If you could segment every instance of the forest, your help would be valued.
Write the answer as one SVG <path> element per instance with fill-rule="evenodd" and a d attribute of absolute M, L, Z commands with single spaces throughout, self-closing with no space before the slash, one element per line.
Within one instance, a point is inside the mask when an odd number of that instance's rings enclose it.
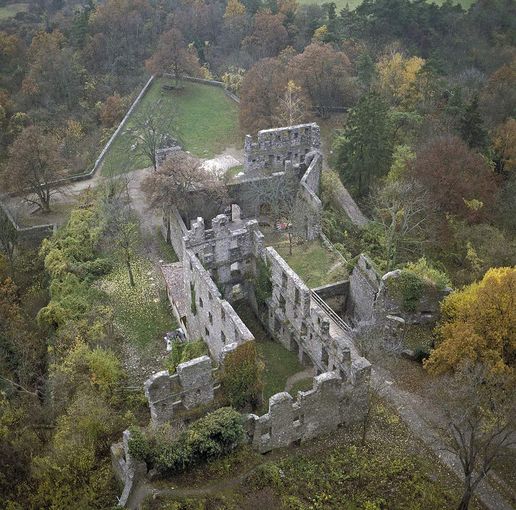
<path fill-rule="evenodd" d="M 136 157 L 125 144 L 107 157 L 102 172 L 123 177 L 85 190 L 72 208 L 55 201 L 55 181 L 88 172 L 151 75 L 172 75 L 166 86 L 183 95 L 181 104 L 165 109 L 172 131 L 195 156 L 210 157 L 229 147 L 242 149 L 244 136 L 269 128 L 313 122 L 320 124 L 325 165 L 322 185 L 324 234 L 350 264 L 365 252 L 382 274 L 399 268 L 456 289 L 442 304 L 443 319 L 432 333 L 431 343 L 417 342 L 425 376 L 448 377 L 466 360 L 486 366 L 497 392 L 506 396 L 514 390 L 516 359 L 516 2 L 510 0 L 451 1 L 411 0 L 367 0 L 349 3 L 303 0 L 30 0 L 25 2 L 0 0 L 0 200 L 30 192 L 31 225 L 57 214 L 59 227 L 50 237 L 30 246 L 21 242 L 9 217 L 0 208 L 0 509 L 116 509 L 119 487 L 112 473 L 109 449 L 124 429 L 146 421 L 148 411 L 141 387 L 143 373 L 157 357 L 154 343 L 177 326 L 169 312 L 166 295 L 149 259 L 177 260 L 170 246 L 128 205 L 126 173 L 157 165 L 145 152 Z M 431 467 L 417 449 L 392 409 L 379 402 L 370 446 L 371 464 L 361 464 L 349 497 L 356 506 L 345 506 L 338 474 L 357 462 L 354 448 L 330 443 L 332 489 L 316 478 L 325 449 L 320 443 L 297 462 L 291 458 L 274 458 L 258 467 L 248 482 L 255 492 L 276 490 L 267 508 L 312 509 L 456 508 L 462 492 L 439 469 L 429 482 Z M 147 503 L 149 509 L 265 508 L 242 488 L 241 494 L 196 501 Z M 365 226 L 356 226 L 338 206 L 337 190 L 343 184 L 367 219 Z M 516 461 L 513 457 L 496 465 L 504 494 L 515 505 Z M 185 76 L 220 81 L 240 102 L 232 103 L 218 91 L 206 93 L 185 80 Z M 243 468 L 245 449 L 207 469 L 209 476 Z M 418 292 L 417 281 L 407 276 L 403 293 Z M 397 447 L 384 457 L 390 446 L 381 429 L 391 433 Z M 196 467 L 191 479 L 203 478 L 202 468 Z M 485 508 L 476 499 L 469 508 Z M 262 463 L 249 452 L 249 463 Z"/>

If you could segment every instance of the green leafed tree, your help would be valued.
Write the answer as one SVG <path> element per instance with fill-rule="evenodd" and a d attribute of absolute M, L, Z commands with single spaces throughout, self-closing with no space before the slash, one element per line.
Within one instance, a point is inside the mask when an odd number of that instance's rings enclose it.
<path fill-rule="evenodd" d="M 336 154 L 336 164 L 344 183 L 359 197 L 365 197 L 376 180 L 387 173 L 391 165 L 393 148 L 392 131 L 388 113 L 388 106 L 377 93 L 368 93 L 362 97 L 357 105 L 350 113 L 346 127 L 336 138 L 334 147 Z"/>

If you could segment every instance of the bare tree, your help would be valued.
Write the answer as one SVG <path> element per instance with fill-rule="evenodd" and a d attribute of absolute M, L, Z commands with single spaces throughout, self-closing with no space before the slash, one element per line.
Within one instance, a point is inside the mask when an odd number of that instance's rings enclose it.
<path fill-rule="evenodd" d="M 105 196 L 103 202 L 104 216 L 106 220 L 106 234 L 113 242 L 115 254 L 123 265 L 126 267 L 130 284 L 133 288 L 136 284 L 133 271 L 133 263 L 139 244 L 140 236 L 139 219 L 136 213 L 132 207 L 128 189 L 129 182 L 127 176 L 123 176 L 109 181 L 105 190 Z"/>
<path fill-rule="evenodd" d="M 245 186 L 242 196 L 242 200 L 244 204 L 251 204 L 254 206 L 256 215 L 265 214 L 273 225 L 287 233 L 289 242 L 289 253 L 292 254 L 292 242 L 295 236 L 303 237 L 303 228 L 301 218 L 303 216 L 301 211 L 302 203 L 299 199 L 298 195 L 299 187 L 299 181 L 293 170 L 287 170 L 281 175 L 274 175 L 250 181 Z"/>
<path fill-rule="evenodd" d="M 170 156 L 160 168 L 142 182 L 142 188 L 147 198 L 150 207 L 158 210 L 169 209 L 174 206 L 183 214 L 187 223 L 202 205 L 203 211 L 212 210 L 214 215 L 228 203 L 227 187 L 215 175 L 204 168 L 201 161 L 188 154 L 179 151 Z"/>
<path fill-rule="evenodd" d="M 283 95 L 279 99 L 275 120 L 280 125 L 287 125 L 289 126 L 299 124 L 305 119 L 307 108 L 307 101 L 302 93 L 302 89 L 293 80 L 289 80 L 287 84 Z"/>
<path fill-rule="evenodd" d="M 148 159 L 156 171 L 157 165 L 156 151 L 161 148 L 168 147 L 176 143 L 179 138 L 179 131 L 177 127 L 176 112 L 171 113 L 161 105 L 161 100 L 151 103 L 142 105 L 138 112 L 131 118 L 130 126 L 127 131 L 131 145 L 130 149 L 138 155 Z"/>
<path fill-rule="evenodd" d="M 9 160 L 4 175 L 7 186 L 10 190 L 24 195 L 24 200 L 37 205 L 45 212 L 50 212 L 51 197 L 56 193 L 59 186 L 58 180 L 65 176 L 65 163 L 61 156 L 56 138 L 50 134 L 46 134 L 40 127 L 30 126 L 23 130 L 11 146 L 9 150 Z"/>
<path fill-rule="evenodd" d="M 429 212 L 429 206 L 425 190 L 415 180 L 400 180 L 393 182 L 389 182 L 384 186 L 378 189 L 373 196 L 373 203 L 375 218 L 382 227 L 385 240 L 385 257 L 387 261 L 387 271 L 393 269 L 397 263 L 401 252 L 413 253 L 420 247 L 424 234 L 423 228 Z"/>
<path fill-rule="evenodd" d="M 467 510 L 473 495 L 479 484 L 492 470 L 496 460 L 507 454 L 508 450 L 516 444 L 514 435 L 515 415 L 515 406 L 514 379 L 511 375 L 495 374 L 483 365 L 466 363 L 452 375 L 444 375 L 434 387 L 443 406 L 445 419 L 443 426 L 439 426 L 439 433 L 445 445 L 445 449 L 458 457 L 464 474 L 463 494 L 457 510 Z"/>

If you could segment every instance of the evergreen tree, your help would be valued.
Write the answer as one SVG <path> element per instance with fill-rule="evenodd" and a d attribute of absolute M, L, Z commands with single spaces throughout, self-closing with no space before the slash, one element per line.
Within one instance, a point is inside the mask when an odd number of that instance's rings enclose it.
<path fill-rule="evenodd" d="M 466 108 L 460 122 L 460 132 L 462 137 L 471 148 L 476 148 L 481 150 L 485 148 L 487 144 L 487 132 L 483 125 L 483 121 L 479 111 L 478 96 L 475 96 Z"/>
<path fill-rule="evenodd" d="M 391 125 L 388 113 L 388 107 L 384 100 L 376 93 L 368 93 L 363 96 L 357 105 L 350 113 L 346 127 L 342 133 L 338 135 L 335 142 L 336 162 L 343 182 L 359 197 L 363 197 L 368 193 L 371 186 L 377 178 L 387 174 L 391 164 L 393 147 L 393 141 Z"/>

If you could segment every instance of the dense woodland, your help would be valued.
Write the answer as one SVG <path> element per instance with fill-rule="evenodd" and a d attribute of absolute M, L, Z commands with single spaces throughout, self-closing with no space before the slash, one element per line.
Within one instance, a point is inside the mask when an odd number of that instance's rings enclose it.
<path fill-rule="evenodd" d="M 323 184 L 324 232 L 349 260 L 366 251 L 383 272 L 414 263 L 447 277 L 445 282 L 463 290 L 452 295 L 444 310 L 445 321 L 436 333 L 440 343 L 426 365 L 436 375 L 453 370 L 464 357 L 485 363 L 495 372 L 513 378 L 516 359 L 516 315 L 516 182 L 516 3 L 512 0 L 479 0 L 467 10 L 449 1 L 439 5 L 420 0 L 366 0 L 354 10 L 337 10 L 334 3 L 300 5 L 294 0 L 109 0 L 103 1 L 31 0 L 26 11 L 0 19 L 0 192 L 28 186 L 35 171 L 51 179 L 88 170 L 150 74 L 165 72 L 220 80 L 240 98 L 240 126 L 243 133 L 311 120 L 321 123 L 328 165 Z M 0 457 L 0 509 L 103 509 L 115 506 L 118 489 L 111 472 L 108 447 L 128 425 L 140 422 L 146 411 L 142 396 L 128 391 L 120 332 L 114 327 L 116 307 L 105 295 L 98 278 L 136 258 L 141 238 L 121 191 L 114 185 L 89 193 L 58 233 L 33 250 L 16 247 L 15 234 L 4 218 L 0 218 Z M 334 179 L 340 179 L 372 222 L 362 229 L 353 226 L 333 201 Z M 37 200 L 43 210 L 52 206 L 43 196 Z M 0 0 L 0 10 L 10 4 Z"/>

